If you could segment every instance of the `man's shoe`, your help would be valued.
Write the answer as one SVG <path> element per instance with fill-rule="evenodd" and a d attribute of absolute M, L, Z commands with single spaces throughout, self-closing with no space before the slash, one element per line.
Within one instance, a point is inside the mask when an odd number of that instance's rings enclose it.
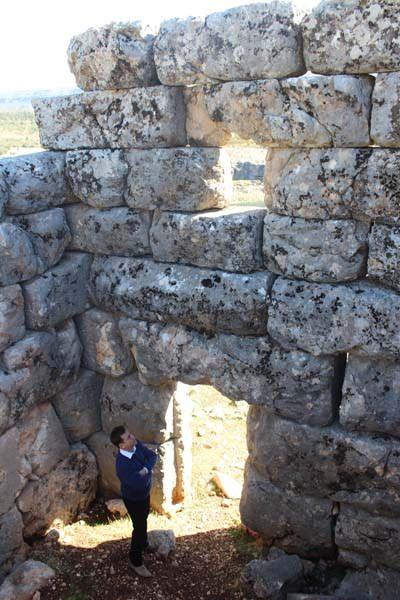
<path fill-rule="evenodd" d="M 147 578 L 152 577 L 152 573 L 148 570 L 144 564 L 137 566 L 134 565 L 130 562 L 129 564 L 132 570 L 138 575 L 142 577 Z"/>

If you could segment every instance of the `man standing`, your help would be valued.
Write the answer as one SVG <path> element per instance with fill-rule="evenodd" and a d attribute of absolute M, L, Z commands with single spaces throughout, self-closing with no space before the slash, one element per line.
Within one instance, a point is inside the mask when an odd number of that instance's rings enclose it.
<path fill-rule="evenodd" d="M 132 521 L 133 527 L 129 559 L 130 566 L 137 574 L 143 577 L 151 577 L 151 574 L 143 563 L 143 552 L 147 546 L 147 522 L 150 506 L 150 494 L 152 479 L 152 470 L 157 459 L 156 453 L 146 447 L 139 441 L 123 426 L 118 426 L 110 433 L 110 440 L 119 450 L 116 459 L 116 471 L 121 483 L 121 494 Z"/>

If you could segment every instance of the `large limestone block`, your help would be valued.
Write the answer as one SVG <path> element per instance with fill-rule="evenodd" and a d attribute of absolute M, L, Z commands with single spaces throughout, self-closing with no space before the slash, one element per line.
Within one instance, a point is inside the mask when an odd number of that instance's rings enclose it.
<path fill-rule="evenodd" d="M 66 322 L 57 332 L 36 332 L 30 333 L 21 340 L 5 350 L 2 357 L 2 369 L 0 373 L 0 394 L 2 411 L 0 408 L 0 433 L 10 427 L 20 419 L 35 405 L 46 400 L 69 384 L 79 370 L 81 355 L 81 346 L 73 322 Z"/>
<path fill-rule="evenodd" d="M 372 516 L 363 510 L 342 504 L 335 530 L 335 541 L 340 550 L 345 550 L 354 552 L 366 556 L 372 565 L 381 564 L 398 570 L 400 566 L 400 519 L 381 516 Z"/>
<path fill-rule="evenodd" d="M 126 207 L 121 207 L 99 210 L 77 203 L 66 210 L 67 217 L 72 236 L 70 249 L 88 252 L 95 254 L 103 254 L 125 256 L 142 256 L 151 254 L 149 240 L 150 216 L 146 213 L 138 212 Z"/>
<path fill-rule="evenodd" d="M 101 396 L 101 417 L 104 431 L 109 435 L 113 428 L 122 424 L 126 425 L 138 439 L 144 442 L 152 442 L 159 443 L 169 438 L 173 433 L 173 397 L 176 385 L 173 381 L 159 386 L 144 385 L 139 379 L 137 373 L 133 373 L 117 379 L 106 377 Z"/>
<path fill-rule="evenodd" d="M 399 98 L 400 88 L 400 72 L 378 74 L 376 80 L 372 97 L 371 132 L 371 138 L 374 143 L 381 146 L 390 147 L 400 147 L 400 118 L 399 114 L 400 108 L 400 102 Z"/>
<path fill-rule="evenodd" d="M 26 476 L 29 475 L 30 469 L 21 451 L 19 444 L 19 435 L 16 428 L 12 428 L 2 435 L 0 437 L 0 515 L 12 509 L 14 502 L 26 483 Z"/>
<path fill-rule="evenodd" d="M 393 227 L 377 224 L 373 224 L 369 240 L 368 269 L 368 276 L 378 282 L 395 289 L 400 292 L 400 227 Z"/>
<path fill-rule="evenodd" d="M 162 23 L 154 45 L 154 54 L 158 75 L 162 83 L 168 85 L 187 85 L 211 81 L 248 80 L 272 77 L 284 77 L 305 73 L 299 27 L 295 24 L 292 5 L 285 2 L 275 1 L 232 8 L 224 12 L 211 14 L 205 18 L 197 17 L 190 17 L 186 19 L 173 19 Z"/>
<path fill-rule="evenodd" d="M 70 443 L 76 442 L 85 439 L 97 431 L 101 430 L 100 401 L 101 392 L 103 384 L 103 378 L 95 372 L 84 369 L 82 369 L 75 381 L 61 392 L 52 398 L 52 403 L 61 422 L 67 438 Z"/>
<path fill-rule="evenodd" d="M 133 370 L 134 366 L 132 355 L 122 342 L 120 332 L 115 318 L 112 314 L 96 309 L 89 309 L 76 317 L 76 321 L 80 337 L 83 347 L 83 365 L 87 368 L 102 374 L 114 377 L 119 377 L 128 373 Z"/>
<path fill-rule="evenodd" d="M 19 432 L 19 444 L 21 454 L 26 456 L 32 471 L 30 475 L 30 479 L 37 479 L 46 475 L 61 461 L 68 455 L 69 447 L 62 425 L 56 414 L 54 409 L 50 403 L 46 402 L 34 407 L 29 413 L 26 418 L 17 425 Z"/>
<path fill-rule="evenodd" d="M 126 179 L 128 167 L 123 150 L 99 149 L 98 150 L 72 151 L 66 153 L 66 174 L 75 196 L 84 203 L 99 209 L 124 205 L 123 197 L 126 185 Z"/>
<path fill-rule="evenodd" d="M 8 214 L 21 214 L 32 213 L 70 202 L 72 197 L 65 175 L 65 154 L 60 152 L 41 152 L 34 154 L 4 159 L 2 163 L 4 168 L 7 186 L 7 198 L 6 209 Z"/>
<path fill-rule="evenodd" d="M 86 92 L 81 94 L 43 99 L 33 101 L 36 120 L 39 128 L 41 144 L 45 147 L 56 149 L 101 148 L 138 148 L 181 146 L 186 144 L 185 125 L 185 112 L 182 92 L 176 88 L 166 88 L 161 85 L 149 88 L 142 88 L 126 91 Z"/>
<path fill-rule="evenodd" d="M 400 7 L 397 0 L 385 0 L 381 3 L 374 0 L 328 0 L 317 5 L 301 22 L 305 60 L 307 69 L 316 73 L 373 73 L 383 71 L 398 70 L 400 62 L 400 39 L 398 33 L 398 25 L 400 18 Z"/>
<path fill-rule="evenodd" d="M 10 221 L 28 234 L 31 240 L 34 252 L 37 258 L 37 274 L 41 274 L 46 270 L 57 263 L 61 258 L 70 241 L 71 237 L 64 210 L 61 208 L 54 208 L 54 209 L 43 211 L 39 213 L 20 216 L 11 218 Z"/>
<path fill-rule="evenodd" d="M 190 395 L 190 388 L 182 382 L 178 382 L 176 388 L 173 399 L 173 427 L 175 440 L 173 442 L 176 473 L 176 479 L 172 493 L 172 498 L 175 503 L 190 499 L 192 494 L 192 433 L 191 422 L 193 410 L 193 404 Z M 167 445 L 173 445 L 172 442 Z"/>
<path fill-rule="evenodd" d="M 91 435 L 85 442 L 96 458 L 99 475 L 99 490 L 104 497 L 109 498 L 114 498 L 120 496 L 120 482 L 117 476 L 115 466 L 115 460 L 117 449 L 111 442 L 108 436 L 102 430 Z"/>
<path fill-rule="evenodd" d="M 0 289 L 0 352 L 24 336 L 25 332 L 24 299 L 20 285 L 11 285 Z"/>
<path fill-rule="evenodd" d="M 381 357 L 396 358 L 400 353 L 399 329 L 400 317 L 400 297 L 394 292 L 376 287 L 364 282 L 332 286 L 334 285 L 291 281 L 279 277 L 273 286 L 269 310 L 268 333 L 286 349 L 300 348 L 317 356 L 325 354 L 334 354 L 352 350 L 359 354 Z"/>
<path fill-rule="evenodd" d="M 140 380 L 148 384 L 162 384 L 172 379 L 191 384 L 210 384 L 232 400 L 245 400 L 251 404 L 261 404 L 269 411 L 298 421 L 316 425 L 326 425 L 333 419 L 333 405 L 337 402 L 337 395 L 333 383 L 341 368 L 340 361 L 336 361 L 331 357 L 316 358 L 304 352 L 283 350 L 268 337 L 241 337 L 223 334 L 204 335 L 179 325 L 152 324 L 121 317 L 120 326 L 126 344 L 130 346 L 136 361 Z"/>
<path fill-rule="evenodd" d="M 310 219 L 350 218 L 354 217 L 366 221 L 375 220 L 380 222 L 399 223 L 400 191 L 397 174 L 400 167 L 400 152 L 392 149 L 335 148 L 322 150 L 271 149 L 267 151 L 264 182 L 265 186 L 265 201 L 268 208 L 276 213 Z"/>
<path fill-rule="evenodd" d="M 135 150 L 125 153 L 129 168 L 125 198 L 127 204 L 133 208 L 150 210 L 158 208 L 164 210 L 196 211 L 211 208 L 223 208 L 228 203 L 232 196 L 232 180 L 229 156 L 225 151 L 218 148 L 170 148 L 151 150 Z"/>
<path fill-rule="evenodd" d="M 184 147 L 126 151 L 105 149 L 67 152 L 66 169 L 74 193 L 83 202 L 97 208 L 104 208 L 126 204 L 135 209 L 147 209 L 182 210 L 189 211 L 224 207 L 232 195 L 232 182 L 229 156 L 225 151 L 217 148 L 188 148 Z"/>
<path fill-rule="evenodd" d="M 57 208 L 30 215 L 7 218 L 7 222 L 0 224 L 0 285 L 8 285 L 32 278 L 36 275 L 42 273 L 60 260 L 70 240 L 70 234 L 63 209 Z"/>
<path fill-rule="evenodd" d="M 89 255 L 81 253 L 66 253 L 58 265 L 45 272 L 42 276 L 38 277 L 32 281 L 24 284 L 24 295 L 27 326 L 33 329 L 51 327 L 87 309 L 88 297 L 87 284 L 92 259 Z"/>
<path fill-rule="evenodd" d="M 248 461 L 246 465 L 242 495 L 240 503 L 241 520 L 247 527 L 258 532 L 266 539 L 286 551 L 310 558 L 330 557 L 335 553 L 331 534 L 331 520 L 332 502 L 326 499 L 320 499 L 297 495 L 291 491 L 286 492 L 273 485 L 262 476 Z"/>
<path fill-rule="evenodd" d="M 13 284 L 31 278 L 37 274 L 37 257 L 34 251 L 31 239 L 27 233 L 17 226 L 11 223 L 3 223 L 0 224 L 0 285 L 4 286 Z"/>
<path fill-rule="evenodd" d="M 340 422 L 346 429 L 386 434 L 400 437 L 400 407 L 399 403 L 400 389 L 400 362 L 367 359 L 350 354 L 348 359 L 343 386 L 343 396 L 340 409 Z"/>
<path fill-rule="evenodd" d="M 96 90 L 129 88 L 156 85 L 158 81 L 153 56 L 153 44 L 154 36 L 138 21 L 123 23 L 114 23 L 98 28 L 92 28 L 72 38 L 67 50 L 69 67 L 75 77 L 78 86 L 85 91 Z"/>
<path fill-rule="evenodd" d="M 356 598 L 359 600 L 368 600 L 372 598 L 375 600 L 397 600 L 398 592 L 398 581 L 399 575 L 398 571 L 386 569 L 381 566 L 378 569 L 375 564 L 371 567 L 359 572 L 355 571 L 351 571 L 347 572 L 339 587 L 336 591 L 336 595 L 344 600 L 353 600 Z M 341 553 L 339 549 L 339 562 Z"/>
<path fill-rule="evenodd" d="M 102 308 L 116 312 L 120 311 L 134 318 L 156 321 L 178 322 L 182 324 L 209 331 L 219 330 L 246 335 L 265 334 L 267 314 L 268 295 L 274 277 L 267 271 L 246 275 L 230 273 L 177 265 L 161 265 L 149 260 L 95 257 L 91 271 L 91 290 L 95 303 Z"/>
<path fill-rule="evenodd" d="M 307 75 L 303 77 L 279 80 L 271 79 L 248 82 L 235 82 L 199 87 L 188 88 L 185 92 L 187 111 L 186 130 L 190 144 L 204 146 L 219 146 L 229 144 L 233 133 L 246 140 L 250 139 L 260 145 L 279 147 L 293 147 L 368 146 L 370 142 L 369 133 L 370 100 L 373 79 L 366 77 Z"/>
<path fill-rule="evenodd" d="M 23 522 L 21 514 L 15 506 L 10 511 L 0 516 L 0 582 L 3 575 L 7 574 L 17 562 L 19 562 L 25 558 L 27 548 L 24 543 L 23 536 Z"/>
<path fill-rule="evenodd" d="M 2 220 L 6 209 L 6 205 L 8 198 L 8 190 L 6 178 L 6 170 L 4 165 L 8 163 L 0 161 L 0 220 Z"/>
<path fill-rule="evenodd" d="M 69 523 L 88 508 L 95 498 L 97 489 L 97 480 L 98 472 L 95 457 L 82 442 L 72 445 L 69 453 L 50 473 L 38 480 L 30 482 L 19 497 L 17 503 L 19 509 L 22 513 L 24 524 L 24 536 L 28 537 L 39 534 L 43 534 L 55 518 L 60 519 L 65 523 Z"/>
<path fill-rule="evenodd" d="M 194 214 L 166 212 L 155 213 L 150 232 L 150 239 L 153 258 L 157 261 L 188 264 L 204 267 L 221 269 L 227 271 L 248 273 L 262 269 L 262 237 L 264 210 L 257 208 L 253 209 L 236 207 L 219 211 L 212 211 Z"/>
<path fill-rule="evenodd" d="M 249 408 L 248 421 L 248 441 L 250 461 L 257 470 L 274 485 L 296 494 L 330 499 L 335 501 L 353 504 L 375 514 L 400 515 L 400 442 L 381 438 L 347 432 L 336 425 L 328 428 L 317 428 L 272 416 L 263 407 L 253 406 Z"/>
<path fill-rule="evenodd" d="M 263 252 L 265 267 L 272 272 L 292 278 L 318 282 L 331 282 L 350 281 L 361 277 L 366 274 L 367 244 L 369 229 L 368 224 L 352 220 L 312 220 L 276 215 L 271 213 L 266 216 L 264 221 Z"/>

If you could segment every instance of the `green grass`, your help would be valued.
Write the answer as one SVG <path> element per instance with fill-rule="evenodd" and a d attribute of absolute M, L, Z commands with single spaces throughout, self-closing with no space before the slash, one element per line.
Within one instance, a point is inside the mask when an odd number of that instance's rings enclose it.
<path fill-rule="evenodd" d="M 229 529 L 229 533 L 233 540 L 234 545 L 238 554 L 246 561 L 260 558 L 262 551 L 262 545 L 259 541 L 248 534 L 245 529 L 242 525 L 238 524 L 237 526 L 231 527 Z"/>
<path fill-rule="evenodd" d="M 18 111 L 0 112 L 0 155 L 9 155 L 15 153 L 16 148 L 31 148 L 40 147 L 39 134 L 35 121 L 33 112 L 27 111 Z"/>

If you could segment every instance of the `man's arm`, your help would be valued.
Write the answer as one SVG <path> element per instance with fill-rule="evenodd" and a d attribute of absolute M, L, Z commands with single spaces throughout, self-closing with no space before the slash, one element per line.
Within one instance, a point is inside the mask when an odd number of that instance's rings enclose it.
<path fill-rule="evenodd" d="M 137 444 L 141 446 L 140 447 L 143 453 L 145 459 L 144 462 L 144 466 L 148 471 L 152 471 L 153 468 L 157 460 L 157 453 L 143 445 L 140 441 L 137 441 Z"/>

